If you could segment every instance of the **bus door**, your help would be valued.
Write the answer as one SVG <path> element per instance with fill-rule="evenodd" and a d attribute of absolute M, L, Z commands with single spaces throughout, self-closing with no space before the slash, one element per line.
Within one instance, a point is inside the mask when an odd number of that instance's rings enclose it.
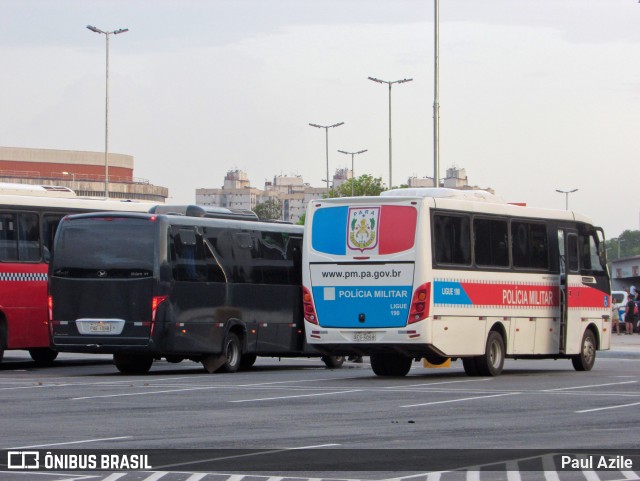
<path fill-rule="evenodd" d="M 566 353 L 568 329 L 571 319 L 571 308 L 575 301 L 572 297 L 570 287 L 572 277 L 579 275 L 578 246 L 578 233 L 576 229 L 569 228 L 561 229 L 558 232 L 560 283 L 559 289 L 560 293 L 559 307 L 560 317 L 560 353 Z"/>

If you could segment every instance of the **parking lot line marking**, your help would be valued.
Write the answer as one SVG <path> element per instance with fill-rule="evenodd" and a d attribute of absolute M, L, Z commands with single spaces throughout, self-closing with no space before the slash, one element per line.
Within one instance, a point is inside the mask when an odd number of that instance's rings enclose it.
<path fill-rule="evenodd" d="M 638 479 L 638 475 L 633 471 L 622 471 L 621 473 L 625 478 L 626 479 L 630 480 L 634 480 Z"/>
<path fill-rule="evenodd" d="M 129 473 L 114 473 L 101 481 L 115 481 L 127 475 Z"/>
<path fill-rule="evenodd" d="M 82 400 L 102 398 L 122 397 L 129 396 L 135 396 L 156 394 L 169 393 L 189 391 L 200 390 L 206 390 L 217 389 L 217 386 L 209 386 L 205 387 L 201 387 L 180 389 L 158 391 L 154 391 L 135 393 L 112 394 L 110 395 L 86 396 L 82 397 L 71 398 L 71 400 Z"/>
<path fill-rule="evenodd" d="M 119 436 L 121 437 L 103 438 L 91 439 L 74 441 L 58 443 L 44 444 L 40 445 L 22 446 L 16 447 L 4 448 L 4 450 L 13 450 L 24 449 L 39 448 L 65 445 L 80 444 L 103 441 L 111 441 L 115 440 L 128 439 L 132 438 L 132 436 Z"/>
<path fill-rule="evenodd" d="M 236 403 L 253 402 L 275 400 L 286 399 L 307 397 L 320 396 L 332 395 L 337 394 L 344 394 L 349 393 L 360 392 L 363 390 L 350 390 L 346 391 L 339 391 L 324 393 L 319 393 L 299 395 L 287 396 L 276 397 L 266 398 L 250 399 L 227 401 L 231 403 Z"/>
<path fill-rule="evenodd" d="M 492 380 L 493 379 L 489 378 L 484 379 L 459 380 L 452 381 L 432 382 L 427 383 L 406 385 L 398 386 L 388 386 L 383 389 L 395 389 L 411 387 L 422 387 L 427 388 L 434 385 L 449 384 L 459 383 L 478 382 L 483 382 L 487 381 Z"/>
<path fill-rule="evenodd" d="M 520 392 L 509 392 L 511 393 L 506 393 L 493 395 L 472 397 L 468 398 L 464 398 L 451 400 L 439 401 L 424 403 L 399 406 L 402 408 L 425 406 L 449 403 L 466 401 L 471 400 L 475 400 L 491 398 L 496 397 L 507 396 L 521 394 Z"/>
<path fill-rule="evenodd" d="M 619 385 L 635 383 L 639 382 L 637 381 L 623 381 L 625 382 L 610 383 L 594 385 L 593 385 L 570 387 L 559 388 L 542 390 L 541 392 L 547 392 L 567 390 L 582 389 L 597 387 L 602 387 L 614 385 Z"/>
<path fill-rule="evenodd" d="M 585 410 L 575 411 L 575 413 L 584 413 L 600 411 L 605 410 L 615 409 L 640 405 L 640 402 L 637 403 L 627 404 L 610 406 L 598 408 L 589 409 Z"/>

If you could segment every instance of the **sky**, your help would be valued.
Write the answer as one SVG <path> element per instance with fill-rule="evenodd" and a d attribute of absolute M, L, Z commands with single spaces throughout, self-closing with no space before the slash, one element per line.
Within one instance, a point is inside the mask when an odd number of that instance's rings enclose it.
<path fill-rule="evenodd" d="M 0 146 L 104 152 L 105 136 L 105 37 L 85 29 L 87 24 L 109 31 L 128 27 L 128 32 L 110 38 L 109 77 L 109 152 L 135 156 L 134 176 L 169 188 L 170 203 L 194 203 L 196 188 L 220 188 L 227 170 L 242 169 L 257 189 L 276 175 L 301 175 L 306 183 L 320 187 L 326 177 L 325 131 L 308 125 L 345 123 L 329 131 L 329 169 L 351 167 L 351 156 L 336 152 L 368 150 L 355 158 L 355 175 L 369 174 L 389 181 L 389 87 L 368 80 L 368 76 L 385 80 L 414 79 L 392 87 L 393 184 L 406 183 L 408 176 L 433 177 L 434 29 L 434 0 L 73 0 L 0 0 Z M 569 208 L 591 217 L 611 239 L 627 229 L 640 229 L 640 83 L 640 3 L 635 0 L 441 0 L 439 30 L 440 173 L 453 166 L 466 169 L 470 184 L 492 188 L 505 200 L 540 207 L 565 209 L 565 195 L 555 191 L 579 189 L 569 196 Z"/>

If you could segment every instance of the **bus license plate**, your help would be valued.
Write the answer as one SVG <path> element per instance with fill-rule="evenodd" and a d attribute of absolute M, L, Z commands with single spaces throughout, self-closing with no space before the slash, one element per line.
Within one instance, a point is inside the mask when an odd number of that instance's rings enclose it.
<path fill-rule="evenodd" d="M 376 333 L 374 332 L 357 332 L 353 333 L 353 341 L 356 342 L 375 342 L 376 340 Z"/>

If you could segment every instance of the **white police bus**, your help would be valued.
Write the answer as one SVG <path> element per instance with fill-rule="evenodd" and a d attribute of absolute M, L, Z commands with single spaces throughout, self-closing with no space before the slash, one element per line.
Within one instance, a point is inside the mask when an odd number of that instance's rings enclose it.
<path fill-rule="evenodd" d="M 312 202 L 307 211 L 303 252 L 303 296 L 307 341 L 325 354 L 349 354 L 370 355 L 373 371 L 379 375 L 406 376 L 415 357 L 441 365 L 447 358 L 461 358 L 467 375 L 499 375 L 506 358 L 570 358 L 576 370 L 591 370 L 598 349 L 610 349 L 610 283 L 606 265 L 603 231 L 583 216 L 572 212 L 532 208 L 508 204 L 487 192 L 444 189 L 396 189 L 377 197 L 326 199 Z"/>

